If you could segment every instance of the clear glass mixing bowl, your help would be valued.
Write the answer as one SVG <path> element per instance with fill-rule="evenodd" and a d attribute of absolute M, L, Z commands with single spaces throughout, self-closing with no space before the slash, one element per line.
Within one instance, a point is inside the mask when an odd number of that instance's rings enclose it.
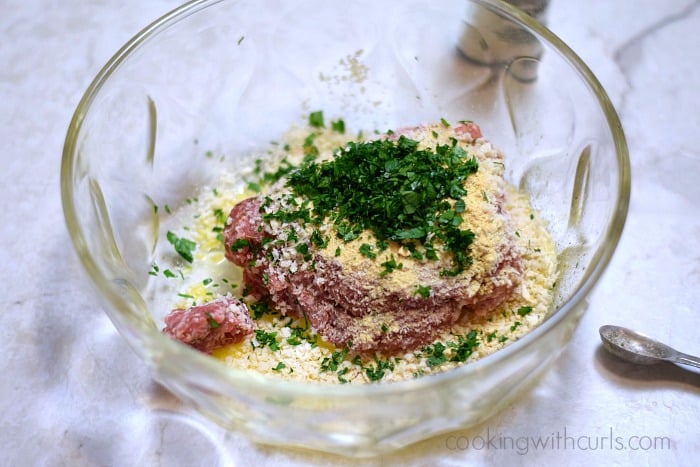
<path fill-rule="evenodd" d="M 186 402 L 225 427 L 242 431 L 264 443 L 299 446 L 357 456 L 382 453 L 438 433 L 478 424 L 517 398 L 556 358 L 569 339 L 586 307 L 586 299 L 611 258 L 623 227 L 629 199 L 629 161 L 623 131 L 607 95 L 585 64 L 559 39 L 529 17 L 497 0 L 383 1 L 364 0 L 355 2 L 246 0 L 192 1 L 152 23 L 119 50 L 86 90 L 69 127 L 63 155 L 61 181 L 65 218 L 76 250 L 114 325 L 150 368 L 155 378 Z M 485 135 L 505 152 L 508 180 L 529 192 L 533 203 L 549 223 L 560 258 L 555 307 L 547 321 L 523 338 L 477 362 L 448 372 L 397 383 L 366 385 L 328 385 L 293 383 L 234 369 L 167 338 L 159 332 L 166 309 L 162 287 L 148 273 L 162 237 L 161 212 L 155 212 L 153 205 L 178 206 L 215 178 L 222 166 L 249 167 L 251 153 L 264 149 L 311 110 L 343 117 L 348 128 L 384 130 L 434 121 L 472 119 L 480 124 Z"/>

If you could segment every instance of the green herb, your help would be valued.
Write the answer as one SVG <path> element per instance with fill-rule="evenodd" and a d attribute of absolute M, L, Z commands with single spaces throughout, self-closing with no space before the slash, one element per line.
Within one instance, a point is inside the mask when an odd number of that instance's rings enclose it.
<path fill-rule="evenodd" d="M 472 330 L 465 336 L 458 336 L 457 343 L 452 343 L 448 344 L 453 348 L 453 355 L 450 360 L 454 362 L 465 362 L 478 345 L 476 330 Z"/>
<path fill-rule="evenodd" d="M 311 255 L 309 253 L 309 248 L 308 244 L 304 243 L 300 243 L 295 246 L 295 249 L 298 253 L 302 255 L 305 261 L 309 261 L 311 259 Z"/>
<path fill-rule="evenodd" d="M 498 341 L 499 343 L 503 343 L 507 341 L 508 339 L 508 337 L 503 335 L 499 337 Z"/>
<path fill-rule="evenodd" d="M 375 366 L 370 366 L 364 367 L 365 373 L 370 381 L 378 381 L 382 379 L 387 371 L 393 371 L 394 367 L 393 363 L 390 362 L 390 360 L 380 360 L 375 355 Z"/>
<path fill-rule="evenodd" d="M 442 118 L 441 117 L 441 121 L 440 119 L 442 125 L 448 128 L 450 127 L 450 125 L 447 121 L 446 119 Z"/>
<path fill-rule="evenodd" d="M 291 334 L 286 340 L 287 343 L 294 346 L 302 344 L 302 339 L 306 338 L 304 337 L 304 329 L 298 327 L 296 328 L 291 328 Z"/>
<path fill-rule="evenodd" d="M 336 120 L 338 121 L 331 121 L 331 129 L 341 134 L 345 134 L 345 124 L 343 120 L 341 119 Z"/>
<path fill-rule="evenodd" d="M 517 314 L 520 316 L 524 316 L 528 314 L 532 311 L 532 307 L 530 306 L 522 306 L 517 310 Z"/>
<path fill-rule="evenodd" d="M 392 253 L 389 260 L 386 261 L 380 264 L 384 268 L 380 275 L 382 277 L 392 272 L 397 269 L 403 269 L 403 263 L 397 263 Z"/>
<path fill-rule="evenodd" d="M 497 333 L 497 331 L 494 331 L 486 335 L 487 339 L 487 343 L 489 343 L 496 337 Z"/>
<path fill-rule="evenodd" d="M 351 142 L 332 160 L 319 163 L 309 162 L 290 174 L 287 185 L 294 193 L 309 200 L 313 208 L 313 221 L 319 223 L 327 218 L 334 225 L 337 235 L 345 241 L 354 240 L 363 230 L 370 229 L 378 241 L 395 241 L 406 244 L 417 240 L 424 246 L 427 259 L 437 259 L 433 246 L 435 240 L 440 241 L 452 255 L 453 268 L 443 271 L 447 275 L 457 275 L 472 262 L 468 251 L 475 235 L 469 229 L 459 229 L 462 222 L 459 212 L 463 211 L 463 204 L 456 204 L 466 193 L 464 186 L 466 178 L 478 170 L 478 162 L 453 140 L 452 145 L 438 145 L 434 151 L 418 149 L 418 142 L 401 135 L 396 141 L 382 139 L 361 143 Z M 290 216 L 293 211 L 285 211 L 285 216 Z M 454 200 L 455 210 L 449 200 Z"/>
<path fill-rule="evenodd" d="M 513 325 L 511 325 L 510 330 L 512 332 L 516 330 L 521 324 L 521 322 L 519 321 L 515 321 Z"/>
<path fill-rule="evenodd" d="M 425 347 L 422 350 L 427 357 L 426 362 L 429 367 L 433 367 L 438 366 L 447 361 L 448 359 L 444 353 L 447 348 L 445 345 L 440 342 L 437 342 L 433 344 Z"/>
<path fill-rule="evenodd" d="M 223 232 L 224 228 L 219 226 L 216 226 L 212 228 L 212 232 L 216 233 L 216 237 L 219 241 L 223 242 Z"/>
<path fill-rule="evenodd" d="M 223 210 L 220 208 L 218 208 L 213 210 L 213 214 L 216 219 L 217 222 L 221 224 L 225 224 L 227 217 Z"/>
<path fill-rule="evenodd" d="M 381 331 L 384 333 L 386 333 L 389 329 L 387 325 L 383 323 L 382 323 L 381 327 Z"/>
<path fill-rule="evenodd" d="M 298 241 L 298 235 L 296 231 L 297 230 L 291 229 L 287 234 L 286 241 L 290 243 L 294 243 L 294 242 Z"/>
<path fill-rule="evenodd" d="M 215 329 L 219 327 L 220 325 L 220 323 L 219 323 L 215 320 L 214 319 L 210 313 L 206 313 L 208 324 L 211 329 Z"/>
<path fill-rule="evenodd" d="M 339 366 L 344 360 L 348 352 L 347 348 L 341 350 L 332 352 L 331 356 L 324 358 L 321 364 L 321 372 L 330 371 L 337 371 Z"/>
<path fill-rule="evenodd" d="M 305 139 L 303 145 L 303 152 L 305 156 L 304 161 L 306 163 L 313 161 L 319 154 L 318 148 L 314 145 L 314 141 L 317 134 L 311 133 Z"/>
<path fill-rule="evenodd" d="M 231 244 L 230 249 L 232 252 L 236 252 L 244 248 L 246 248 L 250 246 L 250 244 L 249 240 L 240 238 L 238 238 Z"/>
<path fill-rule="evenodd" d="M 202 280 L 202 284 L 205 286 L 206 286 L 212 283 L 213 281 L 214 280 L 210 278 L 206 278 Z"/>
<path fill-rule="evenodd" d="M 311 113 L 309 116 L 309 125 L 312 127 L 317 128 L 321 128 L 325 127 L 323 113 L 323 111 L 316 111 Z"/>
<path fill-rule="evenodd" d="M 245 37 L 246 36 L 242 36 L 238 39 L 237 44 L 238 45 L 240 45 L 243 41 Z"/>
<path fill-rule="evenodd" d="M 166 269 L 163 271 L 163 275 L 167 278 L 173 278 L 177 277 L 170 269 Z"/>
<path fill-rule="evenodd" d="M 359 248 L 359 252 L 364 256 L 369 258 L 372 259 L 376 258 L 376 253 L 373 252 L 373 247 L 367 243 L 363 243 Z"/>
<path fill-rule="evenodd" d="M 281 361 L 273 368 L 271 369 L 274 371 L 280 371 L 285 368 L 286 368 L 286 365 L 282 362 Z"/>
<path fill-rule="evenodd" d="M 425 298 L 431 297 L 430 296 L 431 290 L 431 286 L 424 286 L 418 285 L 416 290 L 414 294 L 418 294 Z"/>
<path fill-rule="evenodd" d="M 174 246 L 175 250 L 182 258 L 191 263 L 193 261 L 193 257 L 192 253 L 196 247 L 196 243 L 188 239 L 179 237 L 169 230 L 166 235 L 168 241 Z"/>
<path fill-rule="evenodd" d="M 347 383 L 348 383 L 348 380 L 343 376 L 345 375 L 349 372 L 349 368 L 347 367 L 345 367 L 337 371 L 337 373 L 339 382 L 344 384 Z"/>
<path fill-rule="evenodd" d="M 320 248 L 324 248 L 328 243 L 329 239 L 323 236 L 319 230 L 315 229 L 312 233 L 310 239 L 313 244 Z"/>
<path fill-rule="evenodd" d="M 190 299 L 194 299 L 194 296 L 187 294 L 181 293 L 176 294 L 180 297 Z"/>
<path fill-rule="evenodd" d="M 269 332 L 259 329 L 255 329 L 255 338 L 260 348 L 264 348 L 267 344 L 271 350 L 275 351 L 279 350 L 279 345 L 276 339 L 277 332 Z"/>
<path fill-rule="evenodd" d="M 262 188 L 260 184 L 255 182 L 248 182 L 247 185 L 247 189 L 254 192 L 258 193 L 261 192 Z"/>
<path fill-rule="evenodd" d="M 293 165 L 285 158 L 280 163 L 279 167 L 273 172 L 265 172 L 262 176 L 260 183 L 271 184 L 279 180 L 295 169 L 295 166 Z M 287 151 L 290 149 L 289 146 L 285 146 Z"/>
<path fill-rule="evenodd" d="M 358 238 L 359 234 L 361 230 L 359 229 L 354 229 L 347 223 L 343 222 L 336 225 L 337 236 L 347 242 Z"/>
<path fill-rule="evenodd" d="M 251 312 L 251 317 L 256 320 L 264 317 L 262 316 L 272 311 L 269 304 L 266 300 L 260 300 L 262 301 L 257 301 L 249 304 L 248 306 Z"/>

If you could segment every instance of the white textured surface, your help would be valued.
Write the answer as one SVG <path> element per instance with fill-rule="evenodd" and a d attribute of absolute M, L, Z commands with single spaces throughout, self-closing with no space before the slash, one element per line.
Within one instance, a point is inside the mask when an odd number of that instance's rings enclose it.
<path fill-rule="evenodd" d="M 552 0 L 547 24 L 588 63 L 608 91 L 627 133 L 632 163 L 633 187 L 629 219 L 617 252 L 571 344 L 548 375 L 526 397 L 480 427 L 428 440 L 389 457 L 362 462 L 371 465 L 549 464 L 554 465 L 695 465 L 700 451 L 700 373 L 672 366 L 632 367 L 602 353 L 596 329 L 606 323 L 628 325 L 690 353 L 700 354 L 698 331 L 700 305 L 700 67 L 700 2 L 691 0 L 587 1 Z M 179 5 L 177 0 L 22 1 L 5 0 L 0 17 L 0 187 L 3 204 L 0 232 L 0 269 L 5 291 L 0 302 L 0 465 L 354 465 L 353 460 L 255 445 L 236 432 L 227 433 L 183 409 L 177 401 L 153 383 L 143 365 L 127 347 L 95 302 L 69 241 L 61 211 L 58 174 L 64 134 L 79 97 L 98 70 L 120 46 L 150 20 Z M 525 445 L 524 438 L 541 438 L 544 446 Z"/>

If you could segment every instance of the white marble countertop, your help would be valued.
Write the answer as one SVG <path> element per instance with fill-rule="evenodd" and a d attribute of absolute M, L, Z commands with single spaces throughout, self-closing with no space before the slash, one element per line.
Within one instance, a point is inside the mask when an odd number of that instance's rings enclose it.
<path fill-rule="evenodd" d="M 603 83 L 620 115 L 630 146 L 633 184 L 629 218 L 618 249 L 570 345 L 554 367 L 529 394 L 480 427 L 431 439 L 387 457 L 362 461 L 366 465 L 446 466 L 471 464 L 626 465 L 695 465 L 700 451 L 700 373 L 673 366 L 633 367 L 603 353 L 597 331 L 605 323 L 628 325 L 690 353 L 700 354 L 698 335 L 700 304 L 700 149 L 700 2 L 696 0 L 586 1 L 552 0 L 547 24 L 585 60 Z M 98 70 L 121 45 L 149 21 L 177 6 L 179 0 L 102 0 L 93 2 L 41 0 L 4 0 L 0 22 L 0 188 L 3 201 L 0 252 L 0 271 L 7 290 L 0 302 L 0 464 L 7 465 L 354 465 L 352 460 L 253 444 L 237 432 L 227 432 L 193 415 L 150 379 L 148 372 L 98 307 L 73 251 L 63 220 L 59 191 L 59 166 L 65 131 L 78 100 Z M 545 447 L 516 441 L 521 437 L 550 439 Z M 499 445 L 499 438 L 509 438 L 521 444 Z"/>

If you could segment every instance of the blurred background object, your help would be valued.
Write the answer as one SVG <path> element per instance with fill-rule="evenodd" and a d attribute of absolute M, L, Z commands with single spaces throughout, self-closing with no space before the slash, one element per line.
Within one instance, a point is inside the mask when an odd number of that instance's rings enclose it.
<path fill-rule="evenodd" d="M 460 50 L 467 59 L 481 65 L 499 67 L 510 64 L 510 72 L 512 76 L 521 81 L 531 81 L 537 78 L 537 63 L 542 54 L 542 46 L 534 36 L 523 28 L 518 27 L 513 21 L 492 10 L 485 8 L 476 8 L 470 4 L 470 11 L 468 17 L 472 18 L 471 22 L 466 24 L 458 46 Z M 507 3 L 515 7 L 544 24 L 549 0 L 508 0 Z M 519 58 L 530 58 L 533 60 L 515 60 Z"/>

